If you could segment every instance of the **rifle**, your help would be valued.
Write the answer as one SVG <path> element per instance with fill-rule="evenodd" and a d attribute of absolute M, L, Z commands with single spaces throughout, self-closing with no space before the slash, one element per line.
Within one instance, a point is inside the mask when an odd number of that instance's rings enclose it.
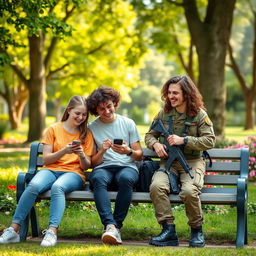
<path fill-rule="evenodd" d="M 150 128 L 161 133 L 164 135 L 164 143 L 167 147 L 168 159 L 165 165 L 166 170 L 170 170 L 171 165 L 175 159 L 177 159 L 185 171 L 190 177 L 192 180 L 193 178 L 193 176 L 190 171 L 192 169 L 187 162 L 182 151 L 179 146 L 175 145 L 171 146 L 168 142 L 167 139 L 169 135 L 171 135 L 167 130 L 163 123 L 161 119 L 156 119 Z"/>

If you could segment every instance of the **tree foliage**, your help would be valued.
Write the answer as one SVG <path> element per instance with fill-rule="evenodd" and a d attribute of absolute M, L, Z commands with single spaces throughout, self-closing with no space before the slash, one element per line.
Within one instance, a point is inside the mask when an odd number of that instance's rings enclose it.
<path fill-rule="evenodd" d="M 241 89 L 244 98 L 245 106 L 245 120 L 244 129 L 253 129 L 255 122 L 255 111 L 256 89 L 256 7 L 252 1 L 243 1 L 243 8 L 241 8 L 241 3 L 238 3 L 237 14 L 237 18 L 240 22 L 233 30 L 233 37 L 229 45 L 228 51 L 229 53 L 229 59 L 228 66 L 231 67 L 236 77 Z"/>
<path fill-rule="evenodd" d="M 2 31 L 6 37 L 1 37 L 0 50 L 2 54 L 2 64 L 10 65 L 19 78 L 25 85 L 29 92 L 30 122 L 28 140 L 32 141 L 41 137 L 44 125 L 46 85 L 49 99 L 61 102 L 60 99 L 66 101 L 72 94 L 80 94 L 85 95 L 101 84 L 112 86 L 120 90 L 125 99 L 129 89 L 137 84 L 139 60 L 145 51 L 138 34 L 134 27 L 136 15 L 128 2 L 119 0 L 111 1 L 56 1 L 46 0 L 44 1 L 19 1 L 15 4 L 9 0 L 5 6 L 1 5 Z M 14 39 L 10 41 L 4 40 L 9 37 Z"/>

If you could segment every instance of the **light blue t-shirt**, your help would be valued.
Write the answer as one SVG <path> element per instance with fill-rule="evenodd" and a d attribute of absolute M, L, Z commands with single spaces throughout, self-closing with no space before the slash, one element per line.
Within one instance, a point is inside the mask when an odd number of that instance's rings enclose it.
<path fill-rule="evenodd" d="M 135 142 L 140 141 L 140 137 L 136 126 L 133 120 L 124 116 L 116 114 L 116 118 L 113 122 L 109 123 L 102 123 L 99 117 L 89 124 L 89 127 L 93 134 L 96 146 L 97 152 L 101 148 L 104 140 L 109 139 L 113 140 L 116 139 L 123 139 L 129 146 Z M 111 165 L 124 166 L 131 167 L 138 170 L 137 166 L 131 156 L 127 156 L 126 154 L 121 154 L 114 152 L 110 147 L 103 156 L 103 162 L 99 165 L 94 168 L 96 169 L 105 166 Z"/>

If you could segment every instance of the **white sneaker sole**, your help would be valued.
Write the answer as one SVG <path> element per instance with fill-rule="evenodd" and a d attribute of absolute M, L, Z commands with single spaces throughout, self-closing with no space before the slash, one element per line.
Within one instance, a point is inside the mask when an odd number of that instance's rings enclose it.
<path fill-rule="evenodd" d="M 45 243 L 42 244 L 41 242 L 40 246 L 45 247 L 52 247 L 56 245 L 58 243 L 52 244 L 43 244 Z"/>
<path fill-rule="evenodd" d="M 7 244 L 16 243 L 20 243 L 20 239 L 18 238 L 17 238 L 13 240 L 4 241 L 0 241 L 0 244 Z"/>
<path fill-rule="evenodd" d="M 123 244 L 122 243 L 122 241 L 119 241 L 116 239 L 117 238 L 108 234 L 104 234 L 106 235 L 103 235 L 101 239 L 104 244 L 117 245 Z"/>

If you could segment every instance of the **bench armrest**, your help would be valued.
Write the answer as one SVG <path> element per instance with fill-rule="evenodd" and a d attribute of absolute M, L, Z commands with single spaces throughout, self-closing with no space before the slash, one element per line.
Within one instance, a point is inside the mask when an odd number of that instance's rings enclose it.
<path fill-rule="evenodd" d="M 240 208 L 247 202 L 248 196 L 248 182 L 246 178 L 238 178 L 237 183 L 237 207 Z"/>
<path fill-rule="evenodd" d="M 241 155 L 240 170 L 241 168 L 240 177 L 243 178 L 249 179 L 248 178 L 249 162 L 249 148 L 242 148 L 241 151 Z"/>
<path fill-rule="evenodd" d="M 28 173 L 22 172 L 18 173 L 18 175 L 16 185 L 16 201 L 18 202 L 20 198 L 26 187 L 26 184 L 32 179 L 34 175 Z"/>
<path fill-rule="evenodd" d="M 38 164 L 37 163 L 38 152 L 40 144 L 39 142 L 33 142 L 30 147 L 30 155 L 29 160 L 28 173 L 33 174 L 35 174 L 36 173 Z"/>

